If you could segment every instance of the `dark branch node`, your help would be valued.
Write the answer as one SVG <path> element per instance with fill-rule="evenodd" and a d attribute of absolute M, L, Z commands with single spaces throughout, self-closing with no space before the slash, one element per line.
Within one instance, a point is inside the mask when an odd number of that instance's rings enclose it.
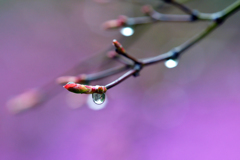
<path fill-rule="evenodd" d="M 226 20 L 222 17 L 218 17 L 213 20 L 219 25 L 224 24 L 222 23 Z"/>
<path fill-rule="evenodd" d="M 214 13 L 213 16 L 213 21 L 218 25 L 220 25 L 225 21 L 226 17 L 221 13 L 223 12 L 216 12 L 218 13 Z"/>
<path fill-rule="evenodd" d="M 178 59 L 180 55 L 179 49 L 178 51 L 175 47 L 174 49 L 172 49 L 171 53 L 172 51 L 172 56 L 168 59 Z"/>
<path fill-rule="evenodd" d="M 133 76 L 136 77 L 140 75 L 141 74 L 139 74 L 141 69 L 143 68 L 143 64 L 139 63 L 135 63 L 134 68 L 134 70 L 138 71 L 134 73 Z"/>
<path fill-rule="evenodd" d="M 191 16 L 191 21 L 195 21 L 199 19 L 198 16 L 199 18 L 199 11 L 197 10 L 193 10 Z"/>

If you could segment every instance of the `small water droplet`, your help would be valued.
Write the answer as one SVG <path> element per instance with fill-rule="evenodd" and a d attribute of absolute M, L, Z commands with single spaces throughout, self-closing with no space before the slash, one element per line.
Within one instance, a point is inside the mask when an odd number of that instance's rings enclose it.
<path fill-rule="evenodd" d="M 93 93 L 92 96 L 93 102 L 96 104 L 100 105 L 100 104 L 104 103 L 105 99 L 105 94 L 103 93 L 104 94 Z"/>
<path fill-rule="evenodd" d="M 129 27 L 125 27 L 120 30 L 120 31 L 123 36 L 131 36 L 135 33 L 134 32 L 133 28 Z"/>
<path fill-rule="evenodd" d="M 172 59 L 170 59 L 165 62 L 165 66 L 168 68 L 173 68 L 177 66 L 178 64 L 178 60 Z"/>

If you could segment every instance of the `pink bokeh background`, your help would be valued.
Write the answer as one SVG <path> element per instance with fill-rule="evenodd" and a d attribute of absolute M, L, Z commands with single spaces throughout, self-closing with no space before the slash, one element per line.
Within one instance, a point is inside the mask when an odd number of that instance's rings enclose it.
<path fill-rule="evenodd" d="M 0 2 L 0 67 L 1 82 L 0 117 L 0 160 L 33 160 L 54 159 L 63 160 L 67 159 L 76 160 L 152 160 L 160 159 L 169 160 L 213 160 L 240 159 L 240 46 L 240 12 L 235 14 L 220 27 L 206 38 L 190 49 L 182 56 L 177 67 L 169 70 L 161 63 L 143 69 L 139 77 L 132 77 L 107 92 L 108 102 L 105 109 L 96 111 L 89 109 L 87 104 L 79 102 L 79 109 L 72 109 L 66 101 L 68 92 L 53 82 L 56 78 L 78 64 L 78 68 L 67 73 L 73 75 L 84 73 L 92 73 L 121 64 L 108 59 L 105 52 L 101 52 L 110 46 L 112 39 L 118 38 L 127 48 L 128 52 L 138 58 L 142 58 L 161 54 L 182 43 L 205 28 L 208 24 L 203 22 L 189 23 L 161 23 L 139 26 L 132 37 L 122 38 L 118 29 L 109 31 L 102 31 L 100 25 L 107 20 L 117 18 L 121 13 L 130 16 L 141 16 L 141 5 L 127 1 L 109 1 L 109 3 L 99 3 L 93 0 L 85 1 L 58 1 L 54 0 L 46 1 L 6 0 Z M 51 91 L 52 98 L 48 101 L 19 115 L 12 115 L 6 107 L 6 102 L 11 98 L 31 88 L 41 87 L 48 83 L 55 89 Z M 225 1 L 221 0 L 188 1 L 185 5 L 208 13 L 219 11 L 234 2 L 234 0 Z M 182 13 L 166 4 L 160 11 L 164 13 Z M 122 74 L 92 83 L 103 85 L 107 84 Z M 144 4 L 158 5 L 157 1 L 138 1 Z M 84 99 L 79 94 L 79 99 Z"/>

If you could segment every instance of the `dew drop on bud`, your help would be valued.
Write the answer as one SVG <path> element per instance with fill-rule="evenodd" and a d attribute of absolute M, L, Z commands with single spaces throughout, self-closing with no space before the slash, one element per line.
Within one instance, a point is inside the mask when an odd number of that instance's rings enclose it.
<path fill-rule="evenodd" d="M 105 94 L 103 93 L 104 94 L 93 93 L 92 96 L 93 101 L 95 104 L 102 105 L 100 104 L 104 103 L 105 99 Z"/>

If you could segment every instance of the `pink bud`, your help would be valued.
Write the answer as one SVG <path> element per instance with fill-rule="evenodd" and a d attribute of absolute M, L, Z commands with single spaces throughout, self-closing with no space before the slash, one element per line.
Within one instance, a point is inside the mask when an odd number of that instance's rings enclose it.
<path fill-rule="evenodd" d="M 105 86 L 92 86 L 79 84 L 72 82 L 67 83 L 65 86 L 62 86 L 67 89 L 69 91 L 74 93 L 87 94 L 100 93 L 98 94 L 105 93 L 107 90 Z"/>
<path fill-rule="evenodd" d="M 113 44 L 116 48 L 116 49 L 123 53 L 127 53 L 126 52 L 122 45 L 115 39 L 113 40 Z"/>
<path fill-rule="evenodd" d="M 121 16 L 120 15 L 118 19 L 116 19 L 107 21 L 102 24 L 102 28 L 105 29 L 111 29 L 120 27 L 125 25 L 127 21 L 128 18 L 126 16 L 122 15 Z"/>

